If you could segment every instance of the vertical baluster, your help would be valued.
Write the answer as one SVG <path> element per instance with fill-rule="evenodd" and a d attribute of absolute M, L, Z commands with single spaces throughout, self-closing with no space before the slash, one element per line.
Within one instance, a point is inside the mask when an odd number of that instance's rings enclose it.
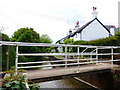
<path fill-rule="evenodd" d="M 78 73 L 80 70 L 79 64 L 80 56 L 79 51 L 79 47 L 78 45 L 77 49 L 78 61 L 77 60 L 78 66 Z"/>
<path fill-rule="evenodd" d="M 113 67 L 113 47 L 111 47 L 111 60 L 112 60 L 111 64 Z"/>
<path fill-rule="evenodd" d="M 96 65 L 98 65 L 98 47 L 96 47 Z"/>
<path fill-rule="evenodd" d="M 18 61 L 18 44 L 16 47 L 16 54 L 15 67 L 15 74 L 17 74 Z"/>
<path fill-rule="evenodd" d="M 65 58 L 66 61 L 65 62 L 65 67 L 67 67 L 67 60 L 68 56 L 67 51 L 67 45 L 65 48 L 65 55 L 66 53 Z"/>
<path fill-rule="evenodd" d="M 92 51 L 90 54 L 90 62 L 92 62 Z"/>

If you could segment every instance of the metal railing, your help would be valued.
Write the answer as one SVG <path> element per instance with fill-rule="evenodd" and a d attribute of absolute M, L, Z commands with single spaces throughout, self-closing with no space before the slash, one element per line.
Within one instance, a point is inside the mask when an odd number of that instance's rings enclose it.
<path fill-rule="evenodd" d="M 120 46 L 96 46 L 80 45 L 72 45 L 56 44 L 51 44 L 35 43 L 31 43 L 15 42 L 10 42 L 0 41 L 0 45 L 5 45 L 16 46 L 16 52 L 15 67 L 16 73 L 18 69 L 34 68 L 51 67 L 55 67 L 66 66 L 64 67 L 73 66 L 78 66 L 78 70 L 78 72 L 80 67 L 79 66 L 82 64 L 95 64 L 108 62 L 112 64 L 110 65 L 113 65 L 113 62 L 116 61 L 120 61 L 120 59 L 114 59 L 115 54 L 116 55 L 120 55 Z M 51 56 L 56 57 L 58 56 L 63 58 L 59 60 L 50 60 L 48 61 L 42 60 L 35 62 L 19 62 L 19 57 L 21 56 L 32 56 L 36 57 L 37 56 L 41 56 L 49 57 Z M 20 53 L 19 51 L 19 47 L 25 47 L 23 46 L 32 47 L 44 47 L 48 48 L 55 47 L 54 49 L 51 49 L 51 51 L 45 53 L 41 52 L 35 53 Z M 46 63 L 53 63 L 49 65 L 43 65 Z M 104 60 L 106 56 L 108 56 L 110 57 L 106 59 L 108 60 Z M 104 57 L 102 60 L 101 56 L 105 56 Z M 23 66 L 20 66 L 21 65 Z"/>

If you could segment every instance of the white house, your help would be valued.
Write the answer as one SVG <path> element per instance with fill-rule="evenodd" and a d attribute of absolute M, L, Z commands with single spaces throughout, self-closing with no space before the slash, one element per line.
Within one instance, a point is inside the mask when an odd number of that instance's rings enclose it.
<path fill-rule="evenodd" d="M 77 40 L 82 40 L 87 41 L 94 40 L 102 38 L 104 38 L 114 35 L 114 30 L 115 26 L 109 25 L 103 25 L 97 17 L 98 15 L 97 16 L 98 12 L 96 11 L 96 7 L 93 7 L 93 13 L 92 11 L 93 18 L 94 19 L 90 21 L 81 27 L 77 28 L 76 31 L 72 32 L 70 30 L 70 34 L 63 38 L 57 41 L 56 43 L 61 42 L 68 38 L 70 39 L 74 39 L 74 41 Z M 78 23 L 77 24 L 78 26 Z"/>
<path fill-rule="evenodd" d="M 104 25 L 96 18 L 91 21 L 82 26 L 81 28 L 77 29 L 78 30 L 74 32 L 68 37 L 75 40 L 83 40 L 88 41 L 97 39 L 104 38 L 111 36 L 113 34 L 113 30 L 112 32 Z"/>

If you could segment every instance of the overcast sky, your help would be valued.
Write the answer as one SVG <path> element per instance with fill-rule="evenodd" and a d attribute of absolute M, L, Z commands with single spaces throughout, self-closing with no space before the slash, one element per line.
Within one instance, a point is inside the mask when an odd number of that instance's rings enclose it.
<path fill-rule="evenodd" d="M 10 36 L 11 37 L 15 31 L 16 31 L 20 28 L 28 27 L 35 28 L 33 29 L 41 35 L 44 34 L 48 34 L 54 42 L 62 38 L 66 35 L 69 30 L 74 28 L 76 20 L 77 21 L 79 21 L 81 26 L 91 20 L 92 20 L 92 14 L 91 16 L 92 11 L 92 7 L 97 7 L 98 14 L 98 18 L 103 24 L 108 25 L 116 25 L 114 26 L 118 27 L 118 1 L 120 0 L 0 0 L 0 30 L 2 26 L 4 29 L 2 32 Z"/>

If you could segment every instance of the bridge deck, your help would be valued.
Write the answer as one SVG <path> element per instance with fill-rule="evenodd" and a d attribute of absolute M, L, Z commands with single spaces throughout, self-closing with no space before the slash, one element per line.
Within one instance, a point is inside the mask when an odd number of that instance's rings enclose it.
<path fill-rule="evenodd" d="M 76 66 L 69 67 L 71 66 L 65 68 L 65 67 L 56 68 L 45 70 L 37 70 L 27 71 L 29 81 L 30 80 L 35 80 L 40 79 L 53 77 L 57 77 L 61 76 L 68 75 L 68 76 L 72 74 L 78 74 L 77 69 L 78 71 L 78 67 Z M 112 68 L 111 64 L 107 63 L 99 63 L 98 65 L 94 64 L 88 65 L 84 65 L 80 66 L 79 73 L 87 72 L 99 70 L 110 69 L 117 66 L 118 65 L 113 65 L 113 66 Z"/>

